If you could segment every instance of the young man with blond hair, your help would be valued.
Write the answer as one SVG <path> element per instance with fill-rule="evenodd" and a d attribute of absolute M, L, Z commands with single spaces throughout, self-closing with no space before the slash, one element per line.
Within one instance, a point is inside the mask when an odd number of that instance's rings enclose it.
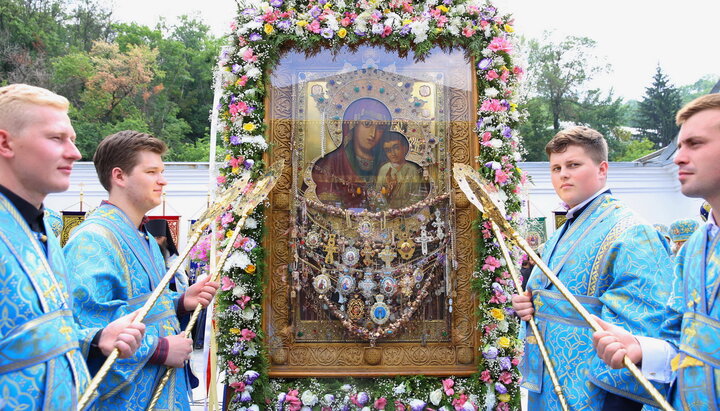
<path fill-rule="evenodd" d="M 623 356 L 628 355 L 651 380 L 666 383 L 674 381 L 669 399 L 674 408 L 686 410 L 717 409 L 720 404 L 720 309 L 718 290 L 720 286 L 720 237 L 718 228 L 720 203 L 720 94 L 711 94 L 694 99 L 677 113 L 676 121 L 679 126 L 678 147 L 674 161 L 678 168 L 678 176 L 683 194 L 689 197 L 705 199 L 711 207 L 707 222 L 690 237 L 676 256 L 672 292 L 668 304 L 670 313 L 663 324 L 664 333 L 678 338 L 654 339 L 632 330 L 635 335 L 620 327 L 602 324 L 606 331 L 594 333 L 593 339 L 598 356 L 613 368 L 621 368 Z"/>
<path fill-rule="evenodd" d="M 42 88 L 21 84 L 14 84 L 0 89 L 0 232 L 0 409 L 68 410 L 77 408 L 77 399 L 90 380 L 84 357 L 108 355 L 114 348 L 119 348 L 121 357 L 127 358 L 137 349 L 144 331 L 144 324 L 132 324 L 132 314 L 100 327 L 80 328 L 73 317 L 66 279 L 66 267 L 61 248 L 44 215 L 43 201 L 48 194 L 68 190 L 73 163 L 82 157 L 75 145 L 76 136 L 67 113 L 69 104 L 67 99 Z"/>
<path fill-rule="evenodd" d="M 146 213 L 161 203 L 163 188 L 167 183 L 163 175 L 164 165 L 161 157 L 167 149 L 165 143 L 150 135 L 134 131 L 121 131 L 105 138 L 99 145 L 93 159 L 100 182 L 109 191 L 109 197 L 78 227 L 65 247 L 66 259 L 75 261 L 70 273 L 75 283 L 73 296 L 82 324 L 89 326 L 101 326 L 106 322 L 144 305 L 165 274 L 165 263 L 157 243 L 144 226 Z M 184 367 L 192 351 L 192 342 L 180 329 L 179 318 L 190 314 L 198 304 L 208 306 L 220 284 L 204 279 L 191 286 L 182 294 L 172 292 L 167 286 L 146 317 L 147 335 L 134 356 L 126 360 L 118 361 L 99 388 L 98 406 L 104 409 L 120 410 L 145 409 L 149 405 L 156 385 L 168 366 L 177 369 L 164 388 L 156 409 L 188 410 L 190 389 Z M 91 364 L 91 369 L 100 364 Z"/>
<path fill-rule="evenodd" d="M 670 277 L 672 264 L 667 246 L 653 227 L 640 219 L 628 208 L 612 196 L 606 184 L 608 169 L 607 144 L 601 133 L 586 127 L 574 127 L 557 133 L 546 146 L 553 187 L 568 209 L 566 223 L 545 242 L 542 258 L 588 311 L 605 320 L 649 333 L 660 324 L 669 287 L 664 286 L 664 280 Z M 587 410 L 640 409 L 643 402 L 653 404 L 652 399 L 626 370 L 612 370 L 596 357 L 592 350 L 592 331 L 584 320 L 540 270 L 535 267 L 527 283 L 528 291 L 525 295 L 514 295 L 512 301 L 513 307 L 520 319 L 527 320 L 534 315 L 570 408 Z M 521 368 L 523 375 L 523 386 L 529 390 L 528 409 L 561 409 L 552 383 L 540 356 L 536 337 L 528 330 L 524 359 Z"/>

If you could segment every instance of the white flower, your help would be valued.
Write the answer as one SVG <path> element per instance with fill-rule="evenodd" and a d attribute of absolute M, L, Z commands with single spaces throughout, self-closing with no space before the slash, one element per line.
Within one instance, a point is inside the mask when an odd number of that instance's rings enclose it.
<path fill-rule="evenodd" d="M 346 384 L 342 386 L 341 389 L 342 390 L 346 392 L 348 392 L 353 388 L 348 384 Z"/>
<path fill-rule="evenodd" d="M 507 332 L 509 327 L 509 325 L 507 321 L 505 320 L 503 320 L 498 323 L 498 330 L 502 332 Z"/>
<path fill-rule="evenodd" d="M 244 228 L 250 229 L 254 229 L 257 228 L 258 221 L 251 217 L 248 217 L 245 222 L 244 224 Z"/>
<path fill-rule="evenodd" d="M 475 411 L 475 408 L 473 404 L 468 399 L 463 405 L 461 410 L 464 411 Z"/>
<path fill-rule="evenodd" d="M 436 406 L 438 406 L 440 402 L 442 399 L 443 393 L 441 389 L 437 389 L 430 393 L 429 398 L 430 402 Z"/>
<path fill-rule="evenodd" d="M 257 355 L 258 353 L 256 347 L 257 346 L 253 343 L 249 343 L 248 346 L 248 348 L 243 352 L 244 356 L 249 357 L 253 357 Z"/>
<path fill-rule="evenodd" d="M 258 68 L 254 66 L 250 66 L 246 71 L 246 75 L 250 78 L 256 78 L 260 76 L 261 72 Z"/>
<path fill-rule="evenodd" d="M 402 18 L 396 13 L 392 12 L 386 15 L 387 17 L 384 23 L 385 26 L 390 26 L 394 28 L 399 28 L 401 25 Z"/>
<path fill-rule="evenodd" d="M 311 407 L 315 405 L 318 401 L 318 396 L 312 392 L 308 390 L 307 390 L 302 393 L 301 398 L 300 398 L 303 404 Z"/>
<path fill-rule="evenodd" d="M 242 285 L 236 285 L 233 289 L 233 296 L 236 297 L 241 297 L 245 295 L 246 295 L 246 288 Z"/>
<path fill-rule="evenodd" d="M 501 139 L 495 138 L 494 138 L 489 141 L 490 145 L 494 148 L 498 148 L 502 147 L 503 143 Z"/>
<path fill-rule="evenodd" d="M 251 262 L 248 256 L 244 251 L 237 250 L 225 261 L 224 269 L 227 270 L 233 268 L 244 268 L 248 266 Z"/>
<path fill-rule="evenodd" d="M 255 311 L 250 307 L 246 307 L 240 314 L 241 318 L 247 321 L 251 320 L 253 319 L 255 315 Z"/>
<path fill-rule="evenodd" d="M 393 392 L 397 395 L 405 393 L 406 390 L 405 389 L 404 383 L 401 383 L 401 384 L 393 388 Z"/>
<path fill-rule="evenodd" d="M 491 98 L 492 98 L 496 97 L 499 93 L 500 92 L 496 89 L 492 87 L 485 89 L 485 95 Z"/>
<path fill-rule="evenodd" d="M 339 30 L 339 25 L 337 20 L 334 16 L 330 16 L 325 22 L 327 27 L 333 30 L 333 32 L 335 32 Z"/>
<path fill-rule="evenodd" d="M 307 406 L 303 406 L 300 411 L 312 411 L 312 408 Z"/>
<path fill-rule="evenodd" d="M 251 405 L 248 409 L 248 411 L 260 411 L 260 409 L 258 405 L 252 404 L 254 405 Z"/>
<path fill-rule="evenodd" d="M 367 407 L 364 407 L 360 410 L 363 411 L 371 411 L 371 410 L 370 408 L 366 406 Z"/>
<path fill-rule="evenodd" d="M 337 0 L 335 3 L 336 7 L 339 9 L 344 9 L 346 6 L 346 4 L 344 0 Z"/>
<path fill-rule="evenodd" d="M 486 411 L 491 411 L 495 405 L 496 401 L 496 397 L 493 388 L 489 388 L 491 389 L 488 389 L 485 398 L 485 402 L 484 404 Z"/>
<path fill-rule="evenodd" d="M 429 22 L 426 20 L 420 20 L 414 22 L 410 24 L 412 34 L 415 36 L 414 42 L 419 43 L 427 39 L 427 32 L 429 28 Z"/>

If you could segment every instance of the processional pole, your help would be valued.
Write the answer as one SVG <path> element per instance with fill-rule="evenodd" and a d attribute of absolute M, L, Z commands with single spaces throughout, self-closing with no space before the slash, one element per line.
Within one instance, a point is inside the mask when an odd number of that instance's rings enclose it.
<path fill-rule="evenodd" d="M 587 310 L 558 278 L 540 257 L 534 251 L 527 242 L 509 223 L 505 216 L 501 205 L 487 190 L 488 186 L 473 168 L 464 164 L 454 164 L 453 169 L 453 175 L 459 186 L 471 202 L 495 225 L 506 234 L 508 239 L 514 243 L 525 252 L 528 256 L 534 260 L 538 268 L 546 275 L 548 279 L 590 326 L 593 331 L 598 332 L 603 331 L 599 324 L 595 321 Z M 665 398 L 648 380 L 626 354 L 623 359 L 623 364 L 659 405 L 664 411 L 674 411 L 673 407 L 669 404 Z"/>

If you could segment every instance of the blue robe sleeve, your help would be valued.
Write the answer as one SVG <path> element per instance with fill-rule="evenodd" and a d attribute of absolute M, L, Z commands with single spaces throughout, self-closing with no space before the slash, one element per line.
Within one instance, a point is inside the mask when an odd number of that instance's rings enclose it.
<path fill-rule="evenodd" d="M 664 338 L 672 341 L 677 338 L 677 334 L 666 334 L 662 326 L 665 319 L 670 317 L 667 302 L 672 293 L 670 285 L 674 280 L 673 264 L 669 251 L 657 232 L 650 225 L 639 224 L 630 227 L 615 241 L 611 244 L 609 250 L 602 255 L 603 261 L 594 262 L 603 264 L 598 288 L 603 305 L 601 315 L 602 320 L 621 326 L 634 334 L 657 338 Z M 594 356 L 591 363 L 590 380 L 607 391 L 641 402 L 654 405 L 652 398 L 627 369 L 611 370 L 598 356 Z M 656 382 L 655 386 L 664 394 L 667 386 Z"/>
<path fill-rule="evenodd" d="M 132 278 L 129 272 L 127 262 L 115 238 L 98 226 L 92 226 L 78 231 L 65 248 L 65 256 L 68 263 L 68 271 L 73 287 L 71 291 L 75 313 L 81 326 L 89 328 L 101 328 L 113 321 L 138 309 L 129 304 L 129 294 L 133 289 Z M 158 337 L 155 327 L 147 327 L 145 336 L 140 346 L 133 356 L 127 359 L 117 360 L 99 388 L 100 397 L 111 396 L 133 380 L 151 357 L 157 345 Z M 106 358 L 90 359 L 88 365 L 91 373 L 95 374 Z M 95 334 L 87 333 L 84 340 L 85 344 L 89 344 Z"/>

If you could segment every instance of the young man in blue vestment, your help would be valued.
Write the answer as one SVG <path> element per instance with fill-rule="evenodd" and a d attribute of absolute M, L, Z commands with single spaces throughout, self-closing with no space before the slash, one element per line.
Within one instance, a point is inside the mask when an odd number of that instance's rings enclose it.
<path fill-rule="evenodd" d="M 67 113 L 69 104 L 66 99 L 45 89 L 22 84 L 0 87 L 0 217 L 0 409 L 47 410 L 69 410 L 77 408 L 77 399 L 89 382 L 89 374 L 85 361 L 86 356 L 102 358 L 117 347 L 121 357 L 129 357 L 139 346 L 145 327 L 143 323 L 131 324 L 132 315 L 125 316 L 103 327 L 80 328 L 74 320 L 66 280 L 66 268 L 61 248 L 44 213 L 43 202 L 48 193 L 67 191 L 73 164 L 82 157 L 74 144 L 76 136 Z"/>
<path fill-rule="evenodd" d="M 587 127 L 574 127 L 558 133 L 546 146 L 554 189 L 568 207 L 567 220 L 545 243 L 542 258 L 588 311 L 605 320 L 650 334 L 655 333 L 661 323 L 669 290 L 666 279 L 670 278 L 672 264 L 668 247 L 654 228 L 646 223 L 613 196 L 606 185 L 608 166 L 606 141 L 600 133 Z M 626 370 L 612 370 L 593 354 L 591 329 L 540 270 L 535 267 L 527 283 L 528 294 L 512 296 L 513 307 L 519 317 L 526 321 L 534 314 L 570 409 L 585 410 L 640 409 L 644 403 L 654 403 L 651 398 Z M 528 329 L 524 358 L 520 368 L 523 373 L 523 386 L 529 390 L 528 407 L 533 410 L 554 410 L 560 407 L 553 385 L 540 356 L 536 338 Z"/>
<path fill-rule="evenodd" d="M 630 333 L 622 328 L 602 323 L 605 331 L 595 333 L 593 337 L 598 356 L 615 369 L 622 367 L 622 357 L 627 354 L 633 362 L 641 365 L 641 370 L 651 380 L 668 383 L 673 382 L 669 400 L 674 408 L 686 410 L 720 410 L 720 294 L 720 237 L 718 228 L 720 204 L 720 94 L 709 94 L 690 102 L 677 113 L 676 121 L 681 127 L 678 138 L 678 147 L 674 161 L 677 165 L 681 191 L 685 196 L 705 199 L 711 207 L 707 222 L 689 238 L 677 255 L 672 292 L 668 304 L 670 313 L 662 326 L 670 334 L 679 334 L 678 340 L 670 338 L 663 340 L 643 337 L 642 333 Z"/>
<path fill-rule="evenodd" d="M 109 191 L 109 199 L 92 212 L 76 230 L 65 247 L 65 258 L 76 263 L 69 271 L 76 287 L 71 291 L 82 324 L 88 327 L 97 327 L 143 305 L 165 274 L 165 262 L 156 241 L 144 227 L 146 213 L 161 203 L 163 188 L 166 184 L 162 156 L 167 148 L 164 142 L 150 135 L 133 131 L 123 131 L 104 138 L 99 145 L 93 159 L 100 182 Z M 104 409 L 123 410 L 147 408 L 157 384 L 167 367 L 175 367 L 176 371 L 164 388 L 156 407 L 159 410 L 188 410 L 190 388 L 184 367 L 192 351 L 192 341 L 180 330 L 179 317 L 189 316 L 198 304 L 208 306 L 220 284 L 206 280 L 199 281 L 181 294 L 166 288 L 145 319 L 147 326 L 146 337 L 133 357 L 117 362 L 99 388 L 99 406 Z"/>

